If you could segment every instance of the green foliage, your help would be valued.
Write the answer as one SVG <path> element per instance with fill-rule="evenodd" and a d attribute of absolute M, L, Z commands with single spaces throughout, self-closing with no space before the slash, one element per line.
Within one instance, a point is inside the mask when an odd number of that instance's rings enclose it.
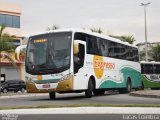
<path fill-rule="evenodd" d="M 14 60 L 10 54 L 9 52 L 14 51 L 15 47 L 11 41 L 13 41 L 14 37 L 15 36 L 10 36 L 7 34 L 3 33 L 3 32 L 5 28 L 4 24 L 3 26 L 2 24 L 0 27 L 0 61 L 3 57 L 3 59 L 6 59 L 11 62 L 14 67 L 17 68 L 17 67 Z"/>
<path fill-rule="evenodd" d="M 101 28 L 90 28 L 91 31 L 94 32 L 102 34 L 103 32 Z"/>
<path fill-rule="evenodd" d="M 158 46 L 152 47 L 152 55 L 151 55 L 154 61 L 160 61 L 160 44 L 156 45 Z"/>
<path fill-rule="evenodd" d="M 14 51 L 15 47 L 12 42 L 14 40 L 15 36 L 11 36 L 5 33 L 3 33 L 3 32 L 5 28 L 5 26 L 3 25 L 1 26 L 0 27 L 0 52 L 3 51 L 8 51 L 6 52 Z"/>
<path fill-rule="evenodd" d="M 121 36 L 121 40 L 125 42 L 129 42 L 127 43 L 132 44 L 136 41 L 133 35 L 129 36 Z"/>
<path fill-rule="evenodd" d="M 113 37 L 119 39 L 124 42 L 129 42 L 127 43 L 132 44 L 136 41 L 133 35 L 129 36 L 118 36 L 110 35 L 108 36 Z"/>

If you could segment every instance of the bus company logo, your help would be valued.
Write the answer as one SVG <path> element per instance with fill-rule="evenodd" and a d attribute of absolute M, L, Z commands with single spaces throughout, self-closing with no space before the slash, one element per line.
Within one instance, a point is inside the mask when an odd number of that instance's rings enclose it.
<path fill-rule="evenodd" d="M 104 62 L 103 57 L 101 56 L 94 56 L 93 60 L 94 72 L 97 78 L 99 79 L 103 76 L 104 70 L 105 69 L 114 69 L 115 68 L 115 64 L 113 63 L 108 62 Z"/>

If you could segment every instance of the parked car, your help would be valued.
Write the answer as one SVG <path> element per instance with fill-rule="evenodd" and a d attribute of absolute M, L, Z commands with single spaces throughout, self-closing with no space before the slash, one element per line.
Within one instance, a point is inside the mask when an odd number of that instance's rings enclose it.
<path fill-rule="evenodd" d="M 25 82 L 21 80 L 9 80 L 11 81 L 7 81 L 3 83 L 2 82 L 1 90 L 3 93 L 7 93 L 9 91 L 19 92 L 17 91 L 25 92 L 26 88 Z"/>

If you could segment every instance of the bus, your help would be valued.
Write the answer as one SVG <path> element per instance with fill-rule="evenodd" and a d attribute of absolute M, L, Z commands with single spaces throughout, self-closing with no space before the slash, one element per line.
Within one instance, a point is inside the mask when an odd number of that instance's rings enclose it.
<path fill-rule="evenodd" d="M 143 88 L 159 89 L 160 89 L 160 62 L 153 62 L 155 61 L 149 62 L 141 61 L 141 70 L 142 76 Z"/>
<path fill-rule="evenodd" d="M 27 47 L 25 64 L 26 72 L 26 84 L 28 93 L 49 93 L 49 99 L 56 99 L 56 93 L 76 93 L 85 92 L 85 95 L 88 99 L 94 95 L 100 95 L 104 94 L 105 90 L 115 89 L 120 91 L 120 93 L 129 93 L 132 89 L 141 87 L 141 69 L 139 60 L 138 49 L 136 46 L 127 43 L 111 37 L 89 31 L 85 30 L 77 29 L 61 29 L 48 32 L 42 33 L 36 35 L 30 36 L 29 41 Z"/>

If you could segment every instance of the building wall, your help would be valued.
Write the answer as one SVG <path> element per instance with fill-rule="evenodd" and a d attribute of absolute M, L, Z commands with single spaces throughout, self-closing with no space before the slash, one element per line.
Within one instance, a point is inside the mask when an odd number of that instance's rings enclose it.
<path fill-rule="evenodd" d="M 0 25 L 4 24 L 6 27 L 4 31 L 4 33 L 6 33 L 10 35 L 14 35 L 16 38 L 17 41 L 18 39 L 20 44 L 18 45 L 22 45 L 21 44 L 22 33 L 20 25 L 21 10 L 20 6 L 19 6 L 16 4 L 12 3 L 0 2 Z M 19 26 L 16 25 L 19 24 Z M 16 43 L 15 44 L 16 46 Z"/>
<path fill-rule="evenodd" d="M 15 40 L 12 42 L 15 44 L 16 48 L 17 46 L 22 44 L 22 32 L 20 23 L 21 19 L 21 7 L 17 5 L 18 4 L 4 2 L 0 1 L 0 25 L 4 24 L 6 27 L 3 33 L 6 33 L 10 35 L 10 36 L 14 35 L 15 36 Z M 1 74 L 5 75 L 5 79 L 8 80 L 22 79 L 21 75 L 19 74 L 21 74 L 20 67 L 19 67 L 21 63 L 18 63 L 19 62 L 17 61 L 15 62 L 19 64 L 18 65 L 18 72 L 11 64 L 7 64 L 10 62 L 5 60 L 6 63 L 5 64 L 2 58 L 1 61 L 0 65 L 1 69 Z"/>
<path fill-rule="evenodd" d="M 18 67 L 17 71 L 14 67 L 6 65 L 4 66 L 5 65 L 1 66 L 1 74 L 5 75 L 5 81 L 12 80 L 20 80 L 20 68 Z"/>

